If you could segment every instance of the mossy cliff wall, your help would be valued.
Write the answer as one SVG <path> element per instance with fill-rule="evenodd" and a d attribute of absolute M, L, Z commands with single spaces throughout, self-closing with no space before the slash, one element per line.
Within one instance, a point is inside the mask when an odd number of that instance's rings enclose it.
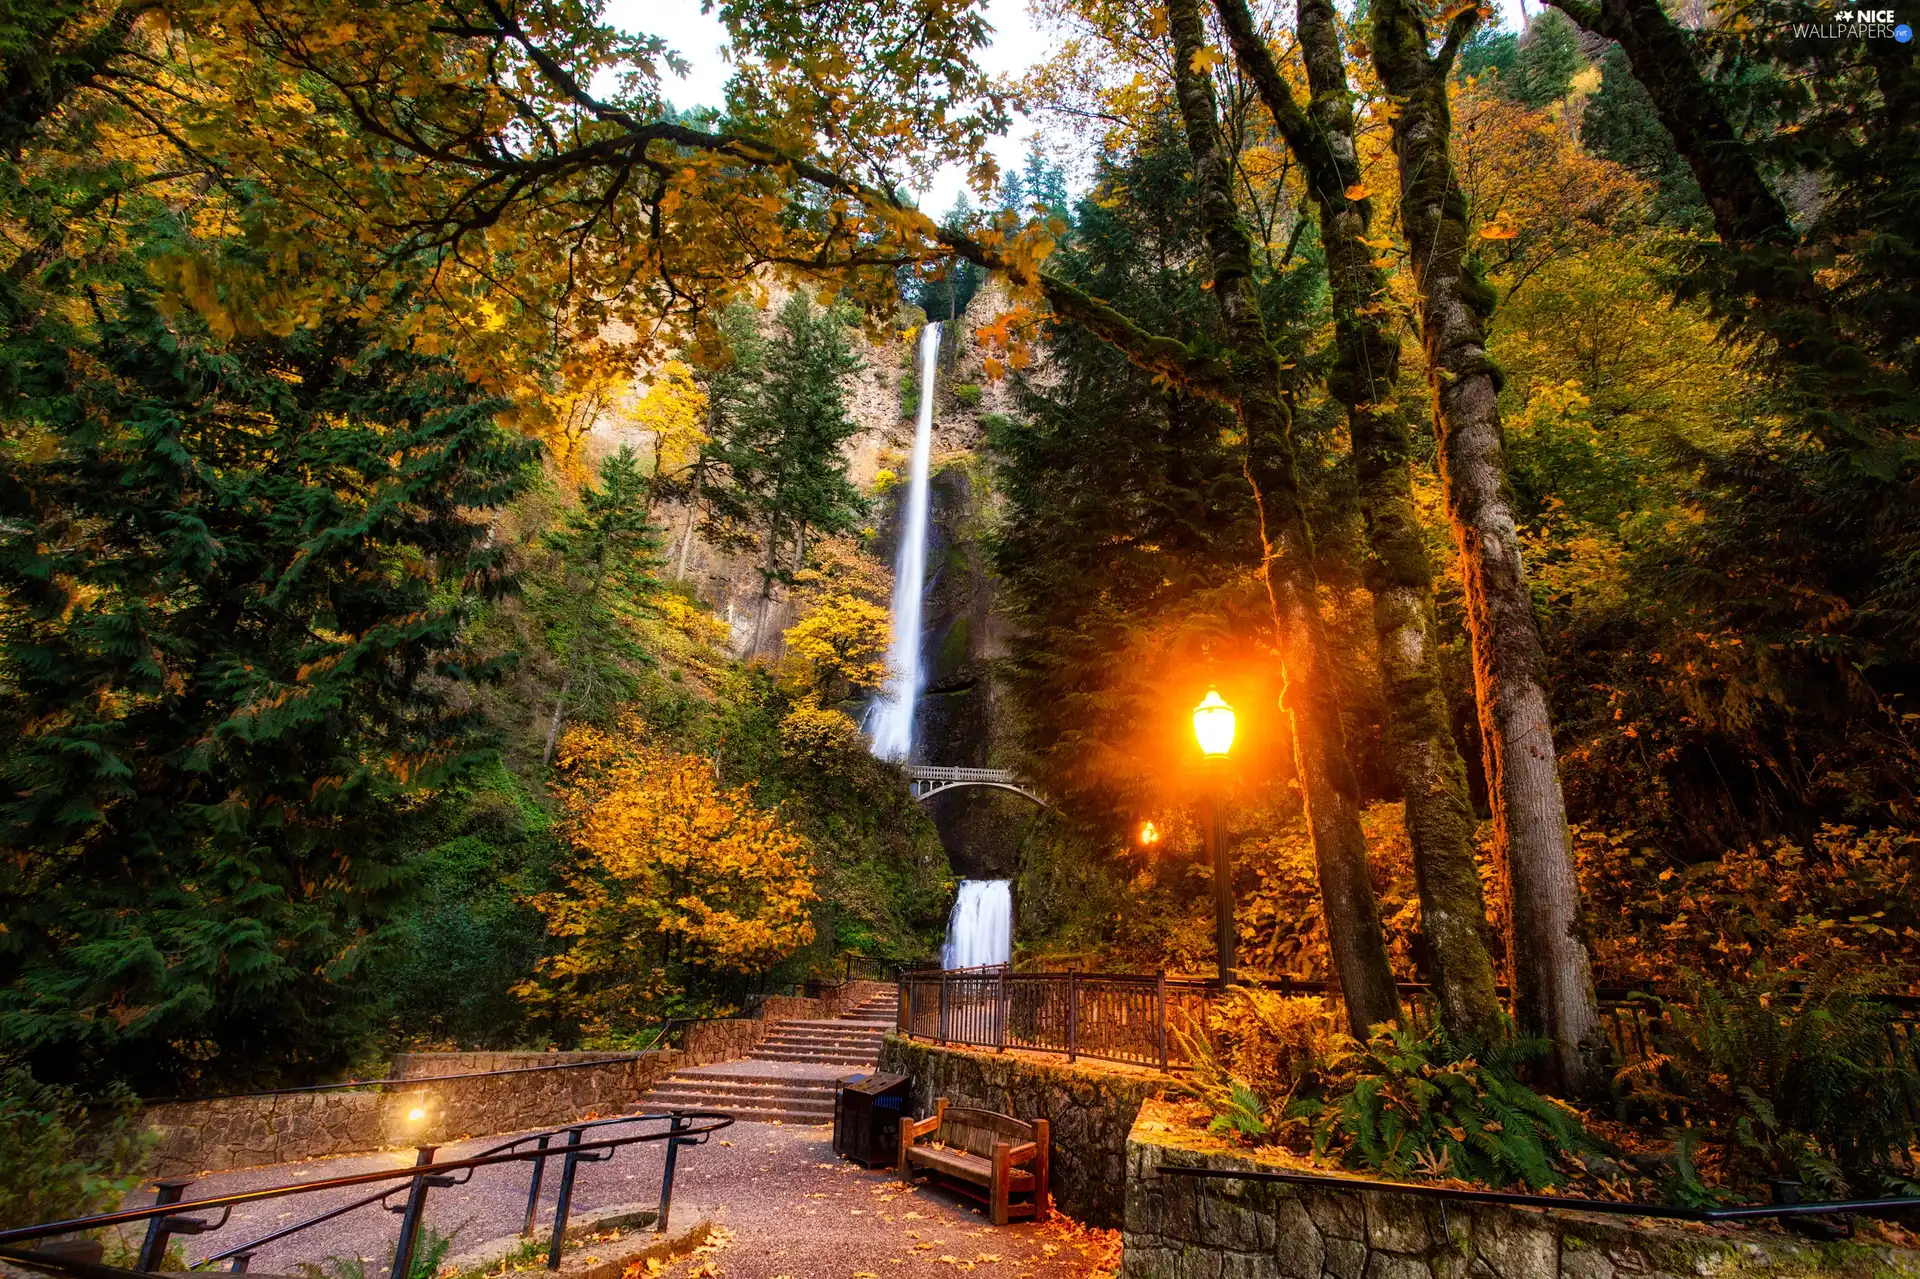
<path fill-rule="evenodd" d="M 1127 1137 L 1144 1102 L 1184 1085 L 1170 1076 L 928 1044 L 889 1034 L 882 1049 L 880 1070 L 908 1074 L 913 1080 L 911 1107 L 916 1117 L 930 1114 L 936 1097 L 945 1097 L 951 1104 L 989 1109 L 1024 1119 L 1046 1119 L 1051 1126 L 1051 1191 L 1058 1206 L 1072 1217 L 1091 1225 L 1115 1228 L 1123 1221 Z"/>
<path fill-rule="evenodd" d="M 1123 1260 L 1119 1279 L 1680 1279 L 1684 1276 L 1920 1276 L 1920 1254 L 1851 1244 L 1814 1245 L 1765 1229 L 1707 1228 L 1651 1220 L 1478 1204 L 1448 1204 L 1407 1195 L 1163 1174 L 1168 1165 L 1250 1170 L 1260 1166 L 1243 1156 L 1203 1147 L 1209 1143 L 1151 1103 L 1141 1110 L 1128 1142 Z"/>

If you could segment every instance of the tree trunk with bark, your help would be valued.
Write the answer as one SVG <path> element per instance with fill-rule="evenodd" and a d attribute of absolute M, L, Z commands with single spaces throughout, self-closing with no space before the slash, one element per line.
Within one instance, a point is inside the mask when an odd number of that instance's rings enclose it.
<path fill-rule="evenodd" d="M 1327 387 L 1346 410 L 1370 557 L 1366 565 L 1384 693 L 1386 738 L 1396 779 L 1402 789 L 1433 983 L 1447 1027 L 1485 1041 L 1503 1034 L 1504 1022 L 1488 940 L 1485 900 L 1472 848 L 1475 823 L 1463 763 L 1452 735 L 1434 635 L 1432 567 L 1411 496 L 1409 429 L 1397 396 L 1400 342 L 1383 321 L 1387 281 L 1365 241 L 1371 231 L 1372 203 L 1360 187 L 1354 118 L 1343 55 L 1331 0 L 1299 0 L 1298 34 L 1308 76 L 1310 107 L 1302 110 L 1281 73 L 1244 0 L 1214 0 L 1241 68 L 1255 86 L 1306 177 L 1317 215 L 1335 314 L 1336 363 Z"/>
<path fill-rule="evenodd" d="M 1432 384 L 1444 496 L 1462 564 L 1480 718 L 1495 825 L 1510 901 L 1510 948 L 1517 1019 L 1523 1032 L 1551 1043 L 1550 1071 L 1561 1088 L 1584 1093 L 1602 1084 L 1605 1047 L 1585 944 L 1546 688 L 1545 655 L 1525 578 L 1504 462 L 1497 370 L 1485 351 L 1485 324 L 1495 298 L 1468 255 L 1467 204 L 1452 167 L 1447 79 L 1454 55 L 1475 21 L 1471 13 L 1455 17 L 1439 55 L 1430 55 L 1427 22 L 1407 0 L 1374 0 L 1372 49 L 1380 78 L 1394 101 L 1393 140 L 1400 177 L 1402 220 L 1420 293 L 1424 344 Z"/>
<path fill-rule="evenodd" d="M 1206 43 L 1198 0 L 1169 0 L 1177 98 L 1199 191 L 1199 216 L 1211 263 L 1214 298 L 1224 320 L 1231 357 L 1229 380 L 1246 439 L 1245 468 L 1259 511 L 1264 571 L 1286 660 L 1284 704 L 1292 721 L 1296 764 L 1306 801 L 1333 960 L 1354 1034 L 1364 1036 L 1371 1025 L 1399 1020 L 1400 1007 L 1369 876 L 1358 783 L 1346 751 L 1335 678 L 1317 602 L 1312 544 L 1296 468 L 1291 416 L 1280 394 L 1281 361 L 1266 331 L 1253 286 L 1251 244 L 1234 199 L 1229 162 L 1220 145 L 1213 82 L 1196 60 Z"/>

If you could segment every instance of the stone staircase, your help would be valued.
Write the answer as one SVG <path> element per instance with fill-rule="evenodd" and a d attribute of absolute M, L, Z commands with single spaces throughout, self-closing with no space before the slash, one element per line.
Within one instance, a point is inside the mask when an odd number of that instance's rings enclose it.
<path fill-rule="evenodd" d="M 690 1068 L 663 1080 L 641 1100 L 646 1109 L 712 1109 L 732 1113 L 738 1120 L 820 1124 L 832 1122 L 835 1086 L 840 1077 L 876 1066 L 883 1036 L 896 1022 L 896 997 L 892 993 L 867 1000 L 840 1018 L 776 1022 L 746 1059 Z"/>

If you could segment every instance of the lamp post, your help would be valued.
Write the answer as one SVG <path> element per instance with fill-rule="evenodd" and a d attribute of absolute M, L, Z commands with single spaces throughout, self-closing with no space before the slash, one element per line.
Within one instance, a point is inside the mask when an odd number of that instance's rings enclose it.
<path fill-rule="evenodd" d="M 1234 957 L 1234 919 L 1229 855 L 1217 832 L 1217 774 L 1219 762 L 1225 760 L 1234 739 L 1236 724 L 1234 710 L 1220 698 L 1217 688 L 1210 687 L 1205 699 L 1193 711 L 1194 735 L 1203 753 L 1205 772 L 1203 818 L 1203 839 L 1214 878 L 1218 979 L 1223 992 L 1231 982 Z"/>

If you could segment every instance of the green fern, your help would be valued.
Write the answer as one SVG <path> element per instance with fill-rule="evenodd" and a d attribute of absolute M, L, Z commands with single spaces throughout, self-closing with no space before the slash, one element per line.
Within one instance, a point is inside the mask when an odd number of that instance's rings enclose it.
<path fill-rule="evenodd" d="M 1266 1102 L 1247 1085 L 1236 1080 L 1229 1083 L 1224 1101 L 1209 1125 L 1209 1131 L 1216 1133 L 1232 1132 L 1241 1137 L 1251 1140 L 1267 1136 L 1270 1130 L 1265 1118 Z"/>
<path fill-rule="evenodd" d="M 1296 1102 L 1289 1114 L 1313 1122 L 1317 1153 L 1332 1153 L 1348 1165 L 1399 1175 L 1451 1176 L 1497 1186 L 1519 1182 L 1535 1189 L 1560 1184 L 1566 1177 L 1558 1161 L 1567 1155 L 1597 1152 L 1600 1148 L 1573 1111 L 1532 1091 L 1514 1077 L 1520 1064 L 1544 1053 L 1545 1044 L 1518 1038 L 1481 1046 L 1454 1040 L 1442 1028 L 1389 1027 L 1362 1046 L 1352 1064 L 1355 1071 L 1350 1091 L 1326 1100 Z"/>
<path fill-rule="evenodd" d="M 1760 969 L 1740 982 L 1720 986 L 1693 974 L 1683 974 L 1684 998 L 1670 1002 L 1652 998 L 1657 1053 L 1619 1073 L 1631 1097 L 1661 1112 L 1685 1115 L 1683 1167 L 1671 1190 L 1682 1201 L 1694 1193 L 1691 1151 L 1698 1144 L 1714 1149 L 1731 1180 L 1751 1190 L 1773 1177 L 1794 1177 L 1814 1192 L 1839 1197 L 1858 1190 L 1889 1190 L 1915 1175 L 1910 1153 L 1919 1137 L 1920 1073 L 1889 1051 L 1893 1011 L 1868 997 L 1876 982 L 1872 974 L 1844 974 L 1832 963 L 1804 978 Z"/>

